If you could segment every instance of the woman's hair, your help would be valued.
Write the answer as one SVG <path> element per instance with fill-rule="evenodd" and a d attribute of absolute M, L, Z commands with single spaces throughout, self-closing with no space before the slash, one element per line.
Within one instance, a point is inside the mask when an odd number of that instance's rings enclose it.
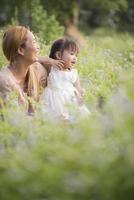
<path fill-rule="evenodd" d="M 17 54 L 17 51 L 19 47 L 23 47 L 24 49 L 27 38 L 27 34 L 29 30 L 29 29 L 23 26 L 15 26 L 6 31 L 3 37 L 3 41 L 2 45 L 3 49 L 3 52 L 5 56 L 10 63 L 10 64 L 14 62 L 16 58 Z M 39 85 L 36 73 L 35 72 L 34 68 L 35 67 L 29 66 L 29 67 L 25 82 L 27 86 L 26 89 L 26 93 L 27 91 L 28 96 L 32 96 L 35 100 L 38 100 L 39 91 L 38 88 Z"/>
<path fill-rule="evenodd" d="M 34 99 L 34 100 L 38 101 L 39 99 L 39 83 L 37 73 L 35 71 L 35 67 L 36 63 L 30 66 L 29 67 L 29 71 L 28 69 L 26 84 L 27 84 L 26 89 L 27 94 L 29 97 L 33 97 Z"/>
<path fill-rule="evenodd" d="M 17 54 L 17 52 L 18 48 L 22 46 L 23 48 L 25 45 L 25 43 L 27 39 L 27 33 L 29 29 L 23 26 L 16 26 L 14 27 L 13 27 L 6 31 L 3 37 L 3 41 L 2 45 L 3 49 L 3 52 L 5 56 L 10 62 L 11 64 L 14 61 Z"/>
<path fill-rule="evenodd" d="M 49 56 L 50 58 L 57 59 L 56 56 L 56 52 L 60 51 L 61 53 L 65 50 L 71 50 L 75 52 L 78 52 L 79 50 L 79 48 L 77 44 L 73 39 L 66 37 L 62 38 L 61 38 L 57 40 L 52 44 Z"/>

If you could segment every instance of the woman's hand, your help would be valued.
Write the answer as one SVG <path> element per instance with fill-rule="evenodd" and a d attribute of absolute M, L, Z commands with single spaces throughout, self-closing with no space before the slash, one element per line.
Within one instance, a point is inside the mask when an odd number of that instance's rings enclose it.
<path fill-rule="evenodd" d="M 52 60 L 50 60 L 51 66 L 54 65 L 52 66 L 57 66 L 58 68 L 62 70 L 63 69 L 64 69 L 65 62 L 62 60 L 57 60 L 49 58 Z"/>
<path fill-rule="evenodd" d="M 51 66 L 56 66 L 60 69 L 64 69 L 65 62 L 62 60 L 56 60 L 51 58 L 45 57 L 40 57 L 40 59 L 39 57 L 37 61 L 41 63 L 47 70 L 49 72 L 50 72 Z"/>

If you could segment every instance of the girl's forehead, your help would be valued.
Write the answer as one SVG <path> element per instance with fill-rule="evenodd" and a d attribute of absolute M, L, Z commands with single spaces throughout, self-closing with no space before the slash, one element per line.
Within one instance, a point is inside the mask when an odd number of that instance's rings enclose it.
<path fill-rule="evenodd" d="M 72 52 L 77 54 L 79 51 L 79 49 L 75 47 L 71 47 L 67 49 L 64 49 L 69 52 Z"/>
<path fill-rule="evenodd" d="M 69 48 L 71 51 L 78 52 L 79 51 L 79 47 L 74 43 L 71 43 L 69 46 Z"/>

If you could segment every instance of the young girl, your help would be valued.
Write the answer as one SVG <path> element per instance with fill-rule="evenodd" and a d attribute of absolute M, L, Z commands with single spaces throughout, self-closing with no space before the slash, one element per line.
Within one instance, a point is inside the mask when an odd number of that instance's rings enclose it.
<path fill-rule="evenodd" d="M 51 119 L 59 119 L 68 120 L 70 121 L 75 120 L 75 116 L 77 112 L 80 116 L 85 116 L 89 115 L 90 112 L 87 107 L 83 104 L 83 100 L 84 90 L 81 88 L 77 70 L 75 67 L 75 65 L 77 61 L 77 57 L 79 49 L 76 43 L 72 40 L 68 38 L 63 38 L 55 41 L 52 46 L 51 49 L 49 57 L 54 59 L 61 60 L 61 59 L 65 62 L 64 69 L 60 70 L 60 69 L 54 66 L 52 66 L 47 80 L 47 87 L 46 87 L 42 96 L 45 111 Z"/>

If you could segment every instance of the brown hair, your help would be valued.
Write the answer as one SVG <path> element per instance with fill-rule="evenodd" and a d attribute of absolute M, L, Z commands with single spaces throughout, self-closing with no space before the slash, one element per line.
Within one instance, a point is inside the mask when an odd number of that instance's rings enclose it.
<path fill-rule="evenodd" d="M 56 59 L 56 52 L 58 51 L 63 52 L 64 50 L 68 50 L 70 49 L 77 52 L 79 51 L 79 48 L 77 44 L 73 39 L 68 37 L 63 37 L 65 38 L 61 38 L 55 41 L 52 45 L 49 56 L 51 58 Z"/>
<path fill-rule="evenodd" d="M 27 76 L 27 85 L 26 89 L 27 91 L 27 95 L 34 98 L 34 100 L 38 101 L 39 99 L 39 83 L 37 75 L 34 69 L 35 69 L 35 65 L 38 63 L 34 63 L 36 64 L 31 64 L 33 65 L 29 66 L 29 68 Z"/>
<path fill-rule="evenodd" d="M 20 46 L 24 46 L 25 43 L 27 39 L 27 33 L 29 29 L 23 26 L 16 26 L 14 27 L 13 27 L 6 31 L 3 37 L 3 41 L 2 45 L 3 49 L 3 52 L 5 56 L 10 62 L 11 64 L 14 61 L 17 54 L 17 51 Z"/>

